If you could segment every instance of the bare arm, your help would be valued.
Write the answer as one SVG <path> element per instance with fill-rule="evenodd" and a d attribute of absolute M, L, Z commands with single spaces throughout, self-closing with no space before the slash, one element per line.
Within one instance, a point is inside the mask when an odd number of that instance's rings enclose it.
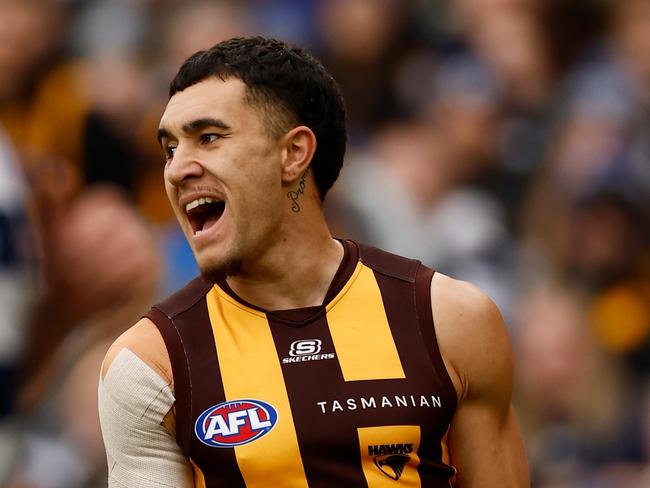
<path fill-rule="evenodd" d="M 512 353 L 508 334 L 499 310 L 488 297 L 471 285 L 437 274 L 432 283 L 432 305 L 439 345 L 458 395 L 459 404 L 449 430 L 448 443 L 451 462 L 457 469 L 457 485 L 461 488 L 521 488 L 530 486 L 527 464 L 520 432 L 511 404 L 513 373 Z"/>
<path fill-rule="evenodd" d="M 99 390 L 99 412 L 109 468 L 109 487 L 116 488 L 137 486 L 146 488 L 163 487 L 186 488 L 194 486 L 192 467 L 175 440 L 174 401 L 171 367 L 163 341 L 155 326 L 148 319 L 143 319 L 116 340 L 109 350 L 104 361 Z"/>

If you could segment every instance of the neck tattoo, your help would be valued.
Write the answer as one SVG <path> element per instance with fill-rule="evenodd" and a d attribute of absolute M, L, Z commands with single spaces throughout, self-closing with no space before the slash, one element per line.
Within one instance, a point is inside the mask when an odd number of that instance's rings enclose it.
<path fill-rule="evenodd" d="M 296 213 L 300 212 L 301 208 L 298 202 L 300 195 L 304 194 L 305 189 L 306 185 L 306 170 L 302 175 L 298 185 L 298 189 L 294 191 L 289 191 L 286 196 L 292 201 L 292 205 L 291 210 Z"/>

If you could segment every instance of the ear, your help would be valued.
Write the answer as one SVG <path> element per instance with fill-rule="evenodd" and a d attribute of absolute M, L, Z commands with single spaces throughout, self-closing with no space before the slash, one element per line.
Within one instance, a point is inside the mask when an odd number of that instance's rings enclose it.
<path fill-rule="evenodd" d="M 283 183 L 291 183 L 297 180 L 308 168 L 311 162 L 316 149 L 317 144 L 315 135 L 311 129 L 305 126 L 298 126 L 287 132 L 283 138 L 285 152 L 282 167 L 282 179 Z"/>

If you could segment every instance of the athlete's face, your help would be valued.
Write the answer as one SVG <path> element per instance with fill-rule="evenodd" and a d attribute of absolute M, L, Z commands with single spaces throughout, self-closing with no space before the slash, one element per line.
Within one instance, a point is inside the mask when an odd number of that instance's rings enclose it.
<path fill-rule="evenodd" d="M 245 102 L 245 85 L 240 80 L 232 78 L 223 81 L 215 76 L 189 87 L 171 97 L 160 123 L 159 138 L 166 157 L 165 176 L 166 191 L 177 218 L 192 248 L 199 266 L 203 274 L 214 279 L 235 273 L 249 261 L 259 258 L 278 236 L 282 212 L 282 193 L 281 167 L 283 152 L 280 141 L 273 138 L 259 110 Z"/>

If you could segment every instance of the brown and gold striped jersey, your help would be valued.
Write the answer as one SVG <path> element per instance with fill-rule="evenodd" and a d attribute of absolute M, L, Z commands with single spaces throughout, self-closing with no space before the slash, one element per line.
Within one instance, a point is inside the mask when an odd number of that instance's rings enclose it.
<path fill-rule="evenodd" d="M 345 255 L 322 306 L 267 312 L 238 298 L 225 282 L 212 285 L 199 278 L 146 314 L 161 332 L 171 360 L 175 388 L 177 440 L 195 467 L 195 485 L 201 487 L 407 487 L 448 487 L 455 470 L 443 460 L 443 441 L 456 406 L 456 394 L 437 346 L 431 310 L 430 287 L 433 272 L 419 262 L 344 240 Z"/>

